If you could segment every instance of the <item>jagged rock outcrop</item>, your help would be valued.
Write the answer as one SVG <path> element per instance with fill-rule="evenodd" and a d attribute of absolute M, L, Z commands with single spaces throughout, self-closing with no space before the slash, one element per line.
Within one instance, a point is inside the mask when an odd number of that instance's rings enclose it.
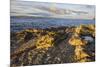
<path fill-rule="evenodd" d="M 69 27 L 56 28 L 40 29 L 27 29 L 19 32 L 13 33 L 11 33 L 11 65 L 12 67 L 17 66 L 33 65 L 46 64 L 50 64 L 67 63 L 80 62 L 95 61 L 95 26 L 91 24 L 89 25 L 84 25 Z"/>

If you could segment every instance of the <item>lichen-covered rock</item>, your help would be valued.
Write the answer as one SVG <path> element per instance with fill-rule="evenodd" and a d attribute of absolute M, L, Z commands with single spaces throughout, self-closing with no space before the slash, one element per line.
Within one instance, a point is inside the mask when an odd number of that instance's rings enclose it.
<path fill-rule="evenodd" d="M 68 43 L 74 46 L 79 46 L 80 44 L 80 46 L 88 44 L 87 43 L 87 41 L 80 39 L 82 38 L 72 36 L 72 38 L 70 38 L 68 42 L 70 42 Z"/>
<path fill-rule="evenodd" d="M 48 49 L 48 48 L 53 46 L 53 44 L 54 38 L 48 35 L 44 35 L 46 36 L 42 36 L 38 38 L 37 39 L 36 44 L 36 48 L 39 49 Z"/>
<path fill-rule="evenodd" d="M 12 67 L 19 66 L 37 65 L 44 64 L 54 64 L 67 63 L 80 62 L 84 62 L 95 61 L 95 26 L 91 24 L 92 25 L 83 25 L 71 27 L 54 28 L 42 29 L 27 29 L 19 32 L 15 32 L 11 34 L 11 65 Z"/>

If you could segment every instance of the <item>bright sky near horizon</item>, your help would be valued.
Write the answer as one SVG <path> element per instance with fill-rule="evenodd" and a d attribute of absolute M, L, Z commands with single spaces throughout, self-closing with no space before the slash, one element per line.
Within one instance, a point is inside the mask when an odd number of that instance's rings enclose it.
<path fill-rule="evenodd" d="M 95 5 L 95 0 L 21 0 L 24 1 L 34 1 L 47 2 L 51 2 L 64 3 L 68 3 L 81 4 L 86 4 Z"/>
<path fill-rule="evenodd" d="M 64 18 L 68 18 L 83 19 L 93 19 L 95 16 L 95 6 L 93 5 L 86 5 L 72 4 L 62 3 L 64 4 L 60 3 L 52 3 L 38 2 L 34 1 L 36 0 L 29 2 L 31 1 L 26 0 L 28 1 L 20 0 L 11 0 L 11 16 L 34 16 L 49 17 L 53 17 Z"/>

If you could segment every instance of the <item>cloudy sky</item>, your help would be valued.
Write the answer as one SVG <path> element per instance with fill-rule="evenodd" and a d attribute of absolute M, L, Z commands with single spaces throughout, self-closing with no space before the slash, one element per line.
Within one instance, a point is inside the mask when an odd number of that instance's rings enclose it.
<path fill-rule="evenodd" d="M 80 19 L 93 19 L 95 16 L 95 6 L 93 5 L 80 5 L 76 4 L 78 5 L 73 4 L 61 3 L 55 3 L 41 2 L 29 1 L 15 0 L 11 0 L 11 16 L 29 16 L 44 17 L 50 17 L 61 18 L 65 18 Z"/>

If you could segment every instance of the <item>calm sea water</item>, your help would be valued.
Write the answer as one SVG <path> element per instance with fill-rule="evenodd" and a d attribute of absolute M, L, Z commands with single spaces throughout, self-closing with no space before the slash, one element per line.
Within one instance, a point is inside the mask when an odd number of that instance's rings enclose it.
<path fill-rule="evenodd" d="M 87 24 L 94 24 L 95 22 L 95 20 L 90 20 L 76 19 L 66 19 L 52 18 L 38 18 L 24 17 L 11 17 L 11 31 L 14 32 L 29 28 L 40 28 L 45 29 L 43 28 L 53 27 L 66 26 L 74 25 Z"/>

